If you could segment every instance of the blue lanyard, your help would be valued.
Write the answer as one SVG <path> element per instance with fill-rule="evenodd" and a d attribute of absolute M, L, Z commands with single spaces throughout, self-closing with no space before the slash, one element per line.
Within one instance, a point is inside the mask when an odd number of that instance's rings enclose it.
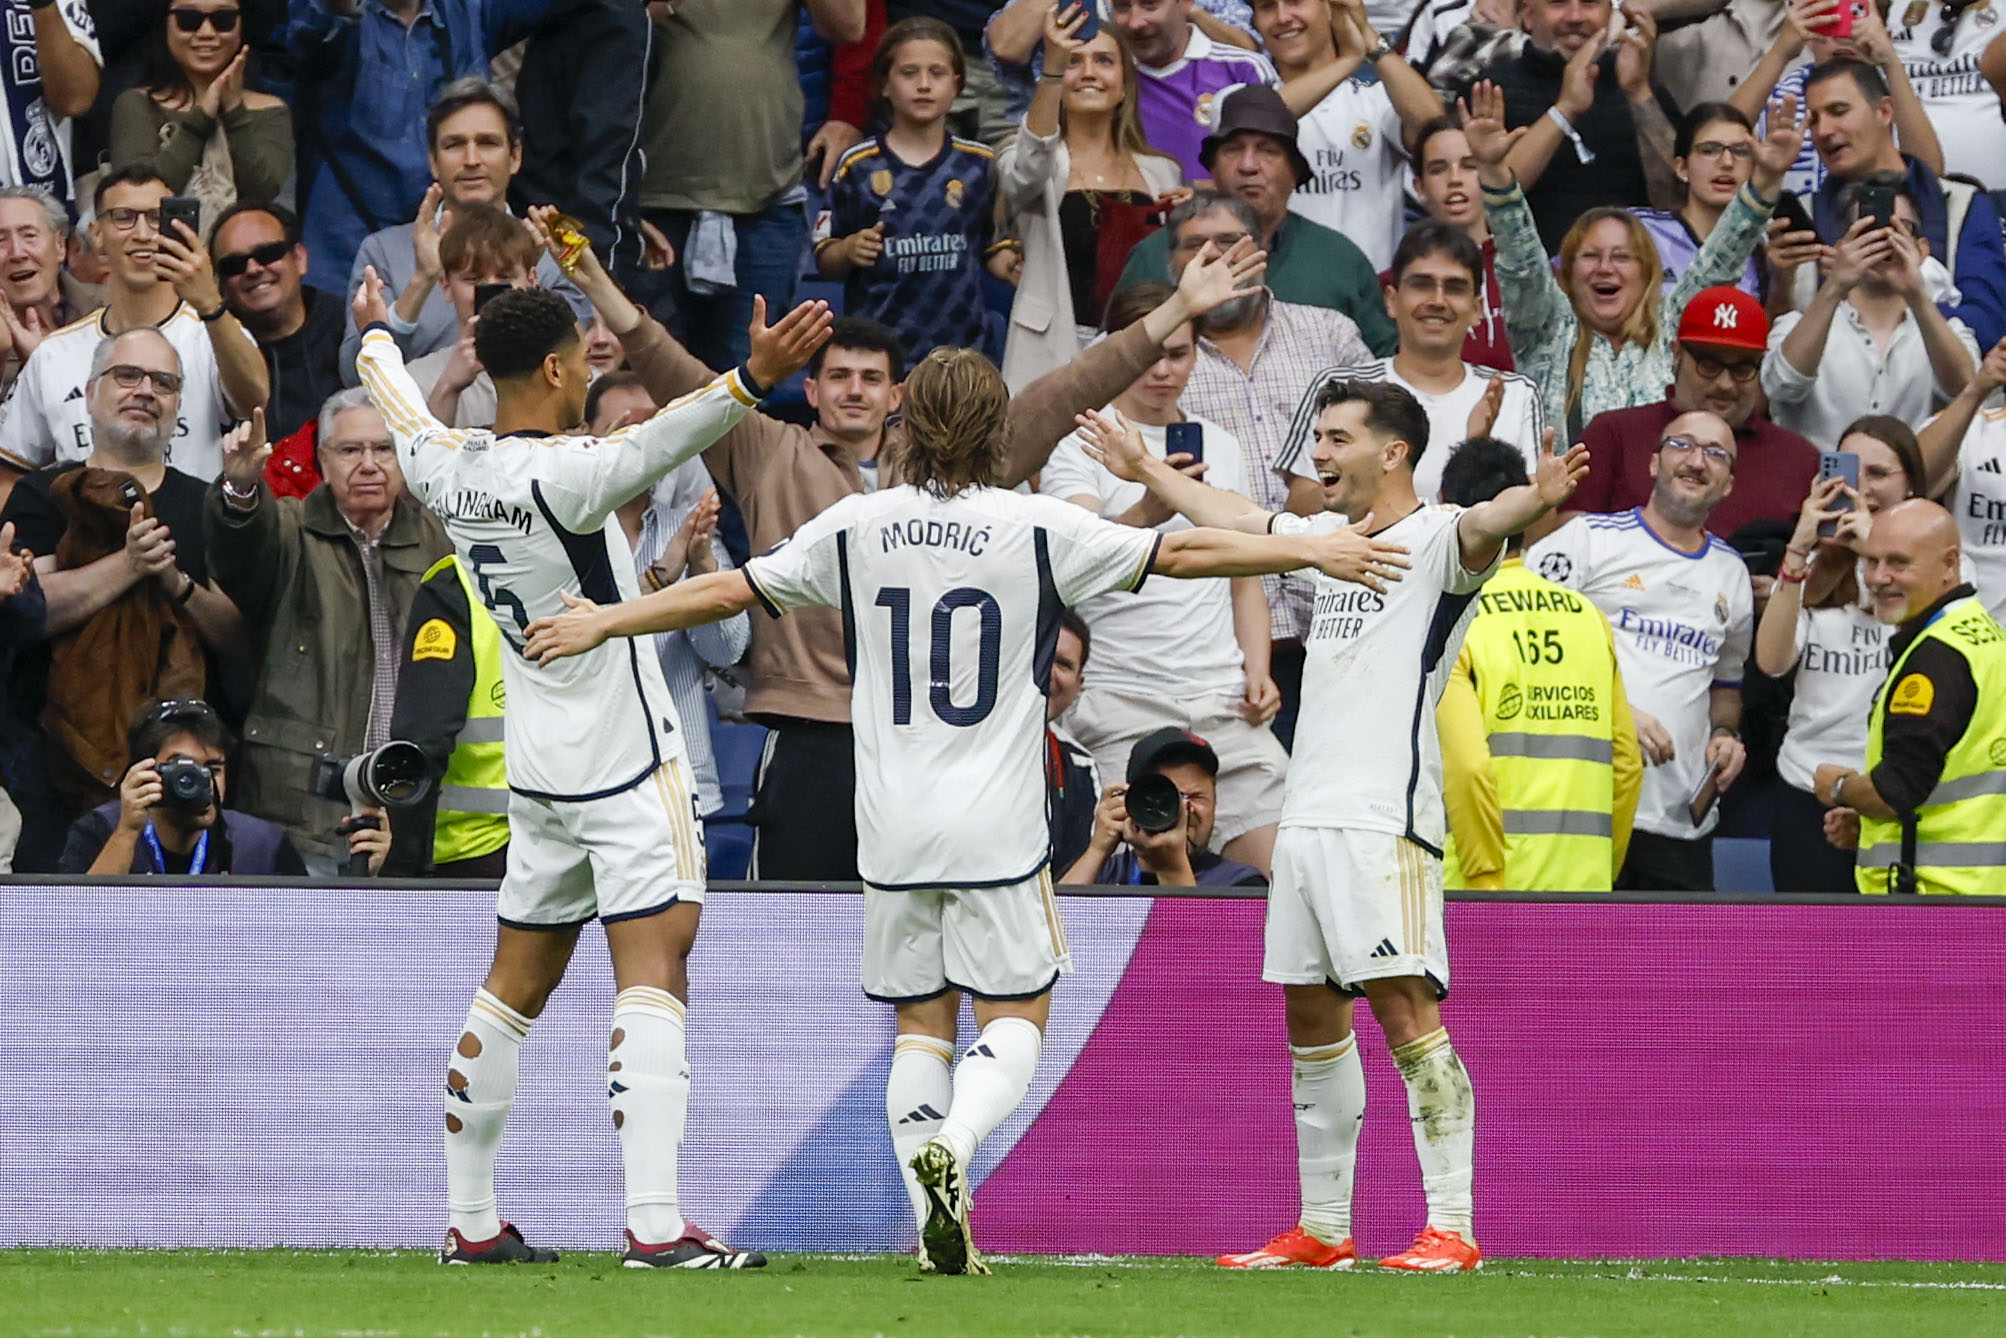
<path fill-rule="evenodd" d="M 1146 871 L 1138 858 L 1132 855 L 1133 863 L 1128 882 L 1131 886 L 1142 886 Z"/>
<path fill-rule="evenodd" d="M 149 819 L 141 834 L 153 858 L 157 872 L 166 873 L 164 852 L 157 836 L 153 822 Z M 200 875 L 205 869 L 210 833 L 205 828 L 198 837 L 191 859 L 188 876 Z"/>

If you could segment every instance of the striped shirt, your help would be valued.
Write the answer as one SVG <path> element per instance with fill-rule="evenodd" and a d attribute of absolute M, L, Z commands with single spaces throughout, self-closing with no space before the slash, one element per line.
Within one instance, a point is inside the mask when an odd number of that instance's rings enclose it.
<path fill-rule="evenodd" d="M 678 716 L 684 726 L 684 747 L 693 773 L 702 814 L 714 814 L 722 805 L 721 785 L 708 728 L 710 716 L 706 687 L 707 668 L 727 668 L 744 656 L 750 640 L 750 617 L 743 612 L 721 621 L 652 635 L 657 656 Z M 656 487 L 652 504 L 643 514 L 641 534 L 633 555 L 637 577 L 660 558 L 688 515 L 712 485 L 709 474 L 699 460 L 685 461 Z M 733 565 L 723 545 L 714 535 L 709 545 L 719 570 L 730 570 Z"/>
<path fill-rule="evenodd" d="M 1241 442 L 1248 495 L 1263 508 L 1277 513 L 1286 510 L 1289 482 L 1278 466 L 1289 443 L 1289 429 L 1305 387 L 1327 367 L 1371 361 L 1373 356 L 1352 319 L 1336 310 L 1275 301 L 1271 294 L 1249 373 L 1203 336 L 1197 340 L 1197 360 L 1179 404 L 1189 413 L 1218 424 Z M 1307 624 L 1311 584 L 1301 577 L 1262 577 L 1270 608 L 1271 636 L 1276 641 L 1300 640 Z"/>

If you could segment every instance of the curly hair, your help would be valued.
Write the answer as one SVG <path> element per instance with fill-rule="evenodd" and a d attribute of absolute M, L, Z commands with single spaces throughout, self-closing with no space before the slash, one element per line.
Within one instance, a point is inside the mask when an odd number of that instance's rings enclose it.
<path fill-rule="evenodd" d="M 483 367 L 496 382 L 533 373 L 546 357 L 581 339 L 574 314 L 562 297 L 542 288 L 512 288 L 488 301 L 475 328 L 475 351 Z"/>
<path fill-rule="evenodd" d="M 1003 466 L 1003 429 L 1010 395 L 999 371 L 983 354 L 971 348 L 939 347 L 929 353 L 906 380 L 903 407 L 905 442 L 895 462 L 901 479 L 944 499 L 975 486 L 995 486 Z"/>

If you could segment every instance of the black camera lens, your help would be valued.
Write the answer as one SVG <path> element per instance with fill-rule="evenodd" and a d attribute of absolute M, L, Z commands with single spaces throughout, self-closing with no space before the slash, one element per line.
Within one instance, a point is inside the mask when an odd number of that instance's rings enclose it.
<path fill-rule="evenodd" d="M 383 806 L 410 804 L 423 798 L 430 784 L 430 769 L 422 750 L 408 741 L 394 740 L 361 759 L 364 792 L 373 803 Z"/>
<path fill-rule="evenodd" d="M 158 773 L 162 786 L 161 806 L 183 811 L 198 813 L 210 807 L 215 797 L 214 780 L 208 767 L 204 763 L 184 758 L 178 758 L 159 764 Z"/>
<path fill-rule="evenodd" d="M 1184 803 L 1182 795 L 1175 783 L 1160 773 L 1151 773 L 1140 777 L 1128 787 L 1124 801 L 1129 817 L 1141 831 L 1154 835 L 1168 831 L 1184 822 Z"/>

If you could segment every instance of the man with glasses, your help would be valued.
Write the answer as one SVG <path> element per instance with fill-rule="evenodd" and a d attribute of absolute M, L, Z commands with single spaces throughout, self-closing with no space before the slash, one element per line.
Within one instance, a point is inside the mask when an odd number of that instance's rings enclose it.
<path fill-rule="evenodd" d="M 221 471 L 221 439 L 231 420 L 266 402 L 270 382 L 256 343 L 225 304 L 208 254 L 192 234 L 166 236 L 161 221 L 161 202 L 173 193 L 149 164 L 111 171 L 97 184 L 92 232 L 110 270 L 106 308 L 43 339 L 0 405 L 0 467 L 21 471 L 89 455 L 92 438 L 85 391 L 95 350 L 105 338 L 140 328 L 157 328 L 177 354 L 181 379 L 179 413 L 166 444 L 166 463 L 205 482 Z"/>
<path fill-rule="evenodd" d="M 66 208 L 45 187 L 23 184 L 0 187 L 0 319 L 5 321 L 6 340 L 0 344 L 0 394 L 12 381 L 44 337 L 103 304 L 102 289 L 80 282 L 64 268 L 65 246 L 72 230 Z"/>
<path fill-rule="evenodd" d="M 238 795 L 245 810 L 283 826 L 317 876 L 335 876 L 347 850 L 337 832 L 347 809 L 308 792 L 312 760 L 325 752 L 344 758 L 388 742 L 408 612 L 426 571 L 451 549 L 439 520 L 408 494 L 388 426 L 360 388 L 341 391 L 320 408 L 317 436 L 321 484 L 303 499 L 274 497 L 263 476 L 270 453 L 258 411 L 225 440 L 223 477 L 208 488 L 204 509 L 208 562 L 219 586 L 242 611 L 258 674 L 247 718 Z"/>
<path fill-rule="evenodd" d="M 1312 459 L 1317 401 L 1324 387 L 1337 380 L 1388 381 L 1411 392 L 1428 416 L 1432 449 L 1414 465 L 1416 495 L 1429 502 L 1438 501 L 1444 466 L 1464 440 L 1487 435 L 1517 445 L 1525 458 L 1528 477 L 1537 471 L 1545 424 L 1540 392 L 1528 377 L 1464 362 L 1465 341 L 1481 315 L 1485 269 L 1482 251 L 1465 230 L 1451 223 L 1429 220 L 1410 229 L 1396 250 L 1384 290 L 1386 307 L 1399 332 L 1399 346 L 1393 357 L 1326 369 L 1307 388 L 1290 428 L 1288 444 L 1276 466 L 1305 503 L 1315 500 L 1319 485 Z"/>
<path fill-rule="evenodd" d="M 1644 505 L 1616 515 L 1592 515 L 1564 527 L 1530 549 L 1526 563 L 1537 575 L 1582 593 L 1604 613 L 1614 630 L 1618 662 L 1646 766 L 1628 855 L 1615 883 L 1618 890 L 1711 891 L 1714 885 L 1710 836 L 1718 819 L 1702 784 L 1711 776 L 1713 791 L 1726 791 L 1742 770 L 1746 753 L 1739 736 L 1742 673 L 1752 639 L 1753 597 L 1749 574 L 1740 556 L 1718 538 L 1714 513 L 1748 472 L 1729 423 L 1715 412 L 1681 412 L 1663 427 L 1648 463 L 1653 489 Z"/>
<path fill-rule="evenodd" d="M 1793 524 L 1818 470 L 1818 448 L 1797 433 L 1779 426 L 1760 411 L 1763 358 L 1768 346 L 1769 322 L 1759 301 L 1738 289 L 1720 285 L 1697 293 L 1681 315 L 1674 361 L 1675 380 L 1663 402 L 1601 413 L 1589 423 L 1581 439 L 1591 452 L 1592 469 L 1565 514 L 1625 512 L 1644 504 L 1655 494 L 1655 458 L 1667 424 L 1682 415 L 1703 410 L 1726 421 L 1733 433 L 1740 464 L 1737 486 L 1710 512 L 1705 526 L 1723 539 L 1752 522 L 1766 519 Z"/>
<path fill-rule="evenodd" d="M 337 297 L 303 284 L 310 257 L 300 240 L 299 221 L 292 212 L 276 204 L 239 202 L 223 212 L 212 233 L 211 250 L 228 309 L 258 342 L 272 387 L 265 418 L 269 438 L 279 443 L 315 420 L 323 403 L 344 385 L 338 360 L 347 317 Z"/>

